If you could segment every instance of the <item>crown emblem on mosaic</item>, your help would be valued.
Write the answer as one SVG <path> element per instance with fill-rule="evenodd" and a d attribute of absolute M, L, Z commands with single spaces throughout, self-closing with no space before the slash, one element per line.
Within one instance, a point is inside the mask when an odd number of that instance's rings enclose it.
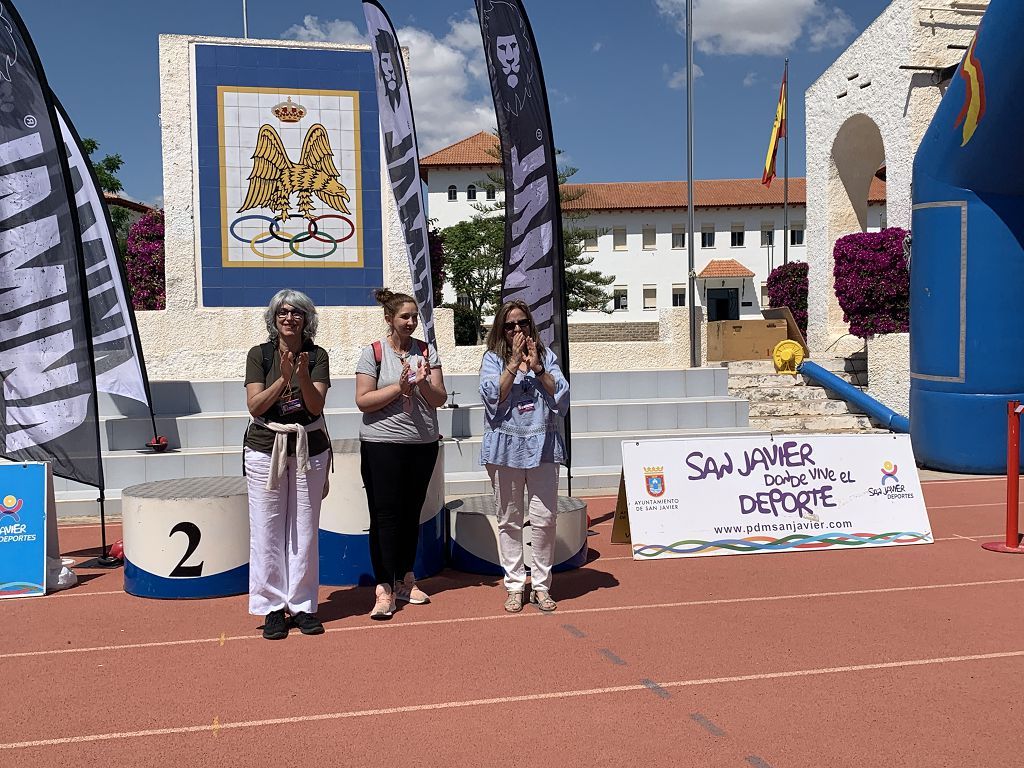
<path fill-rule="evenodd" d="M 650 467 L 643 467 L 645 475 L 650 474 L 659 474 L 663 472 L 664 468 L 663 466 L 654 466 Z"/>
<path fill-rule="evenodd" d="M 288 97 L 286 102 L 282 102 L 274 106 L 271 110 L 276 117 L 283 122 L 288 123 L 298 123 L 307 113 L 307 109 L 300 104 L 292 102 L 291 97 Z"/>

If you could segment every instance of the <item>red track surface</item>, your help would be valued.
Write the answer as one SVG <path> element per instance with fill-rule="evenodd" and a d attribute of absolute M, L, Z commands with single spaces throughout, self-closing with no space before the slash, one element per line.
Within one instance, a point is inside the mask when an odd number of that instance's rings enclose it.
<path fill-rule="evenodd" d="M 594 526 L 591 561 L 584 569 L 554 577 L 558 613 L 544 616 L 530 607 L 516 617 L 502 613 L 504 594 L 498 581 L 447 571 L 423 584 L 435 599 L 429 606 L 405 606 L 391 622 L 370 622 L 371 590 L 322 588 L 320 613 L 328 630 L 325 636 L 263 641 L 242 597 L 197 601 L 153 601 L 124 594 L 121 572 L 78 570 L 81 586 L 53 596 L 0 602 L 0 766 L 26 768 L 103 763 L 131 766 L 250 766 L 307 764 L 321 766 L 755 766 L 985 766 L 1021 764 L 1018 682 L 1024 672 L 1024 558 L 985 552 L 978 542 L 1002 537 L 1004 484 L 991 479 L 929 483 L 925 487 L 936 544 L 906 548 L 633 562 L 627 547 L 609 544 L 613 499 L 589 499 Z M 84 560 L 100 537 L 96 526 L 61 528 L 64 554 Z"/>

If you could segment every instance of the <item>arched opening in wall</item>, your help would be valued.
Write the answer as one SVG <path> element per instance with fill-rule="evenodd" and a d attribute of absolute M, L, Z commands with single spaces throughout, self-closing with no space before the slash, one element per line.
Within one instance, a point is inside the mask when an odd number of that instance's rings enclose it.
<path fill-rule="evenodd" d="M 884 183 L 877 174 L 885 164 L 885 151 L 883 138 L 877 125 L 868 115 L 856 114 L 846 120 L 837 133 L 831 149 L 827 201 L 828 243 L 828 285 L 833 288 L 829 293 L 828 318 L 829 335 L 833 339 L 846 332 L 842 312 L 835 297 L 832 273 L 834 265 L 832 253 L 837 239 L 846 235 L 878 228 L 885 220 L 885 194 Z"/>

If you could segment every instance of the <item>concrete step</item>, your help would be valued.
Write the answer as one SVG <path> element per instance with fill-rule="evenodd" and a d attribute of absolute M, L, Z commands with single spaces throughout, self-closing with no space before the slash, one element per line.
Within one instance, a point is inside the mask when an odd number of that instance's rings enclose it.
<path fill-rule="evenodd" d="M 690 369 L 635 371 L 578 372 L 572 375 L 573 401 L 726 396 L 728 384 L 728 370 L 720 366 Z M 200 413 L 246 413 L 245 387 L 240 379 L 216 381 L 160 381 L 151 383 L 155 411 L 158 416 L 175 416 Z M 479 377 L 474 374 L 453 374 L 445 377 L 446 387 L 459 405 L 479 404 Z M 125 398 L 103 394 L 99 400 L 101 415 L 149 418 L 146 406 Z M 354 408 L 355 376 L 333 377 L 327 400 L 329 408 Z"/>
<path fill-rule="evenodd" d="M 789 399 L 771 401 L 751 402 L 749 406 L 749 415 L 750 419 L 759 418 L 797 416 L 821 416 L 842 415 L 861 412 L 855 410 L 848 404 L 841 400 L 819 399 Z"/>
<path fill-rule="evenodd" d="M 797 416 L 759 417 L 750 419 L 750 425 L 752 429 L 770 431 L 774 433 L 821 432 L 830 433 L 840 432 L 887 431 L 875 429 L 868 416 L 852 414 L 822 416 Z"/>
<path fill-rule="evenodd" d="M 729 377 L 728 387 L 729 391 L 759 387 L 790 387 L 805 384 L 813 386 L 806 378 L 800 375 L 774 374 L 753 374 L 736 374 Z M 867 373 L 843 373 L 835 373 L 840 380 L 865 388 L 868 384 Z"/>
<path fill-rule="evenodd" d="M 808 359 L 826 370 L 836 373 L 867 372 L 867 358 L 863 356 L 839 357 L 813 357 Z M 745 361 L 732 361 L 721 364 L 729 370 L 731 376 L 749 374 L 770 374 L 775 372 L 773 360 L 747 360 Z"/>
<path fill-rule="evenodd" d="M 593 467 L 577 467 L 572 470 L 572 490 L 574 494 L 584 491 L 590 492 L 603 491 L 613 495 L 617 491 L 621 474 L 621 464 Z M 493 491 L 486 469 L 472 472 L 445 472 L 445 497 L 458 497 L 479 494 L 488 494 Z M 569 487 L 568 472 L 565 467 L 560 467 L 559 490 L 566 493 Z"/>
<path fill-rule="evenodd" d="M 730 395 L 746 399 L 750 402 L 769 402 L 785 400 L 798 400 L 825 401 L 839 398 L 823 388 L 804 385 L 790 386 L 749 388 L 730 388 Z"/>
<path fill-rule="evenodd" d="M 695 428 L 707 426 L 727 426 L 746 423 L 746 399 L 728 396 L 641 400 L 631 399 L 573 402 L 572 423 L 574 433 L 657 428 Z M 204 412 L 206 413 L 157 417 L 158 434 L 166 436 L 172 449 L 212 448 L 240 443 L 251 418 L 247 413 Z M 142 450 L 152 435 L 152 423 L 148 417 L 119 416 L 101 418 L 101 449 L 105 451 Z M 445 407 L 438 410 L 440 433 L 447 437 L 465 438 L 483 435 L 484 429 L 483 405 L 478 403 L 453 409 Z M 337 438 L 358 435 L 363 415 L 355 408 L 326 408 L 325 415 L 329 434 Z"/>

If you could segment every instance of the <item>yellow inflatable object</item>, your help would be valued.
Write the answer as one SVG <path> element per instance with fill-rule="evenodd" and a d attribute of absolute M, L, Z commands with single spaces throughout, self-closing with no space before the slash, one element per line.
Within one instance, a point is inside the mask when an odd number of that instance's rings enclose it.
<path fill-rule="evenodd" d="M 792 340 L 783 340 L 776 345 L 773 351 L 772 358 L 777 372 L 783 374 L 796 375 L 798 366 L 803 362 L 804 356 L 803 348 L 799 342 Z"/>

